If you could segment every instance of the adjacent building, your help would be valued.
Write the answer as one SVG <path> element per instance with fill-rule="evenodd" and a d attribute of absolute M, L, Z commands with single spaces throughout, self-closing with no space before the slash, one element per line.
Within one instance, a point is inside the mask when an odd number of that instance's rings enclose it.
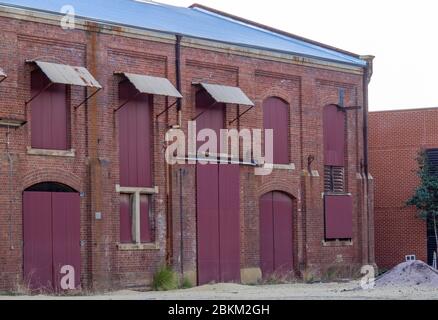
<path fill-rule="evenodd" d="M 433 260 L 436 244 L 433 228 L 428 228 L 428 224 L 417 216 L 416 207 L 409 207 L 405 204 L 413 195 L 420 182 L 417 175 L 418 165 L 417 159 L 421 151 L 426 152 L 433 166 L 438 166 L 438 107 L 428 109 L 398 110 L 393 111 L 371 112 L 369 121 L 370 139 L 370 170 L 375 182 L 375 244 L 376 262 L 379 267 L 385 269 L 391 268 L 406 260 L 407 256 L 414 256 L 418 259 L 433 265 Z"/>
<path fill-rule="evenodd" d="M 64 1 L 1 0 L 0 5 L 0 82 L 0 289 L 13 289 L 19 284 L 37 288 L 59 289 L 61 277 L 74 269 L 76 288 L 105 289 L 147 287 L 157 269 L 166 264 L 194 284 L 214 282 L 254 282 L 279 272 L 299 275 L 308 269 L 320 274 L 329 267 L 350 268 L 374 263 L 372 183 L 368 176 L 367 133 L 367 89 L 372 71 L 372 57 L 354 54 L 198 5 L 183 8 L 136 0 L 108 1 L 70 1 L 71 6 L 63 9 Z M 245 161 L 242 152 L 222 165 L 223 155 L 185 152 L 182 157 L 187 163 L 170 164 L 165 161 L 168 131 L 180 129 L 187 135 L 194 120 L 197 132 L 205 128 L 218 132 L 222 129 L 273 129 L 274 147 L 273 172 L 265 176 L 256 175 L 254 170 L 264 165 L 254 160 Z M 211 160 L 207 166 L 198 162 L 207 156 Z"/>

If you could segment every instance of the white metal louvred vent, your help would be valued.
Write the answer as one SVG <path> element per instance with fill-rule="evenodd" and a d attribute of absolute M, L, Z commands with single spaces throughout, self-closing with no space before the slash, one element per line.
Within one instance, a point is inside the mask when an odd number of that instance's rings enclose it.
<path fill-rule="evenodd" d="M 328 192 L 341 193 L 345 192 L 345 176 L 344 169 L 343 167 L 327 166 L 325 167 L 324 178 L 324 188 L 325 192 Z"/>

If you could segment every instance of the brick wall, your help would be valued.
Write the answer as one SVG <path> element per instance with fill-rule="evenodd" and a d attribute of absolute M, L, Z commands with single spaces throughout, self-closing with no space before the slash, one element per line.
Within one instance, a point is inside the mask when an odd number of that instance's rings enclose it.
<path fill-rule="evenodd" d="M 370 170 L 374 178 L 375 188 L 375 238 L 376 262 L 379 267 L 390 268 L 404 261 L 406 255 L 415 254 L 419 260 L 427 261 L 427 237 L 426 222 L 416 217 L 415 207 L 406 207 L 405 203 L 412 195 L 419 182 L 416 172 L 419 168 L 416 160 L 419 150 L 438 147 L 438 129 L 436 125 L 438 118 L 438 109 L 420 109 L 418 110 L 405 110 L 370 113 Z"/>
<path fill-rule="evenodd" d="M 53 22 L 37 22 L 29 16 L 20 19 L 1 14 L 0 19 L 0 65 L 10 77 L 0 85 L 0 116 L 27 118 L 27 125 L 9 133 L 10 151 L 13 162 L 12 177 L 8 176 L 9 164 L 5 148 L 7 128 L 0 128 L 0 180 L 2 187 L 0 195 L 0 289 L 14 288 L 22 280 L 22 191 L 39 182 L 54 181 L 66 184 L 83 193 L 81 200 L 82 283 L 85 288 L 104 289 L 148 285 L 154 272 L 168 261 L 177 270 L 196 275 L 196 212 L 195 167 L 188 165 L 168 168 L 164 160 L 164 134 L 168 127 L 177 123 L 177 113 L 173 108 L 154 123 L 154 184 L 161 190 L 153 199 L 155 237 L 158 246 L 156 250 L 124 251 L 118 249 L 119 227 L 119 196 L 114 185 L 119 184 L 117 122 L 113 109 L 119 104 L 117 84 L 120 80 L 112 73 L 120 71 L 167 77 L 175 84 L 175 54 L 174 41 L 149 35 L 126 33 L 120 28 L 87 23 L 77 30 L 65 31 Z M 360 164 L 363 157 L 362 111 L 349 111 L 347 127 L 348 192 L 354 196 L 354 235 L 352 243 L 324 243 L 323 174 L 322 110 L 325 105 L 338 102 L 338 92 L 341 87 L 346 91 L 346 106 L 362 104 L 362 75 L 357 71 L 320 65 L 305 64 L 299 61 L 262 58 L 207 46 L 198 48 L 183 40 L 182 57 L 183 130 L 187 133 L 187 124 L 195 115 L 193 82 L 202 81 L 241 87 L 257 106 L 229 128 L 263 128 L 262 101 L 271 96 L 278 96 L 290 104 L 290 158 L 297 168 L 292 171 L 274 170 L 272 175 L 265 177 L 254 176 L 253 168 L 242 166 L 241 171 L 241 268 L 259 268 L 259 197 L 275 189 L 285 192 L 295 199 L 294 226 L 294 254 L 297 271 L 309 267 L 321 269 L 334 265 L 359 265 L 369 260 L 362 248 L 364 239 L 362 219 L 365 214 L 363 184 Z M 75 157 L 36 156 L 28 154 L 32 121 L 25 103 L 30 94 L 30 66 L 25 64 L 27 58 L 87 67 L 105 89 L 77 110 L 71 110 L 71 133 Z M 173 101 L 155 96 L 153 109 L 154 117 Z M 72 88 L 72 105 L 79 103 L 85 96 L 82 88 Z M 226 118 L 232 121 L 238 114 L 237 107 L 228 106 Z M 309 176 L 307 161 L 309 155 L 316 156 L 311 168 L 320 174 Z M 103 220 L 95 220 L 94 212 L 103 212 Z"/>

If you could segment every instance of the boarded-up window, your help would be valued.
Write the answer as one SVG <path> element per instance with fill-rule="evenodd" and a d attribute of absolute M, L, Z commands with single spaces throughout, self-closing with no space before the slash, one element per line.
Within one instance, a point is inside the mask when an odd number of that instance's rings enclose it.
<path fill-rule="evenodd" d="M 264 129 L 273 129 L 273 160 L 274 164 L 289 164 L 290 160 L 289 133 L 288 135 L 289 127 L 289 105 L 281 99 L 274 97 L 272 97 L 265 100 L 263 104 L 263 115 Z"/>
<path fill-rule="evenodd" d="M 345 158 L 346 116 L 345 112 L 335 105 L 329 105 L 324 108 L 323 122 L 324 146 L 324 188 L 325 194 L 324 201 L 325 223 L 325 236 L 326 240 L 346 239 L 352 239 L 352 227 L 353 223 L 352 219 L 353 209 L 352 199 L 351 195 L 346 195 L 345 174 Z"/>
<path fill-rule="evenodd" d="M 150 219 L 151 209 L 151 200 L 150 202 L 151 197 L 147 195 L 141 195 L 140 198 L 140 238 L 142 243 L 149 243 L 153 242 L 151 223 Z"/>
<path fill-rule="evenodd" d="M 151 195 L 129 194 L 120 194 L 120 243 L 135 243 L 138 238 L 141 243 L 151 243 L 154 241 L 153 236 L 151 218 Z M 136 220 L 139 213 L 139 224 L 140 222 L 139 230 L 140 234 L 137 235 Z M 137 213 L 137 201 L 139 201 L 140 212 Z"/>
<path fill-rule="evenodd" d="M 133 230 L 133 196 L 129 194 L 121 194 L 120 197 L 120 243 L 134 243 Z"/>
<path fill-rule="evenodd" d="M 324 145 L 324 191 L 332 193 L 341 193 L 345 192 L 345 131 L 346 133 L 345 124 L 346 119 L 345 114 L 337 105 L 329 105 L 324 108 L 323 123 Z"/>
<path fill-rule="evenodd" d="M 134 98 L 137 92 L 134 86 L 129 82 L 126 81 L 120 84 L 120 91 L 119 95 L 121 104 L 129 100 L 129 102 L 118 111 L 119 127 L 119 154 L 120 176 L 120 185 L 124 187 L 152 187 L 152 167 L 151 163 L 152 153 L 152 99 L 149 95 L 139 94 Z"/>
<path fill-rule="evenodd" d="M 119 84 L 119 95 L 120 105 L 128 101 L 117 113 L 118 117 L 119 156 L 120 188 L 126 188 L 153 188 L 152 169 L 152 158 L 153 154 L 152 131 L 153 127 L 152 118 L 152 97 L 145 94 L 140 94 L 130 82 L 125 81 Z M 151 197 L 140 192 L 132 192 L 121 193 L 120 200 L 120 239 L 121 243 L 148 243 L 153 242 L 153 236 L 151 220 L 152 213 L 151 206 Z"/>
<path fill-rule="evenodd" d="M 31 97 L 37 96 L 31 103 L 31 144 L 32 148 L 40 149 L 59 150 L 66 150 L 70 148 L 69 134 L 70 110 L 68 95 L 68 86 L 60 84 L 53 84 L 47 88 L 50 82 L 41 70 L 34 70 L 31 75 Z"/>
<path fill-rule="evenodd" d="M 339 166 L 343 167 L 345 163 L 345 113 L 340 108 L 335 105 L 329 105 L 324 108 L 323 122 L 324 132 L 324 164 L 327 166 Z"/>
<path fill-rule="evenodd" d="M 325 195 L 325 201 L 324 205 L 325 209 L 325 236 L 326 240 L 341 240 L 352 239 L 353 235 L 353 223 L 352 216 L 353 208 L 352 195 Z"/>

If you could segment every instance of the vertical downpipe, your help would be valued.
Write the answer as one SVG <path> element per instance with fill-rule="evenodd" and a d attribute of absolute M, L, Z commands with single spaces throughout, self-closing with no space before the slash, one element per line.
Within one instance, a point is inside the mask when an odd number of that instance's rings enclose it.
<path fill-rule="evenodd" d="M 89 166 L 90 192 L 88 200 L 90 204 L 90 213 L 91 227 L 90 229 L 92 242 L 89 244 L 91 247 L 89 259 L 91 266 L 91 283 L 93 288 L 99 287 L 106 284 L 102 282 L 104 276 L 101 269 L 103 256 L 100 251 L 102 231 L 101 224 L 95 221 L 93 213 L 102 211 L 102 199 L 101 170 L 98 153 L 99 128 L 98 105 L 96 95 L 88 100 L 85 109 L 88 120 L 86 124 L 87 130 Z M 95 76 L 98 74 L 98 52 L 99 48 L 98 43 L 98 29 L 97 25 L 91 23 L 87 25 L 87 37 L 86 64 L 89 71 Z"/>
<path fill-rule="evenodd" d="M 167 208 L 168 212 L 167 217 L 167 248 L 166 259 L 167 265 L 171 266 L 174 264 L 173 257 L 173 242 L 174 244 L 173 235 L 173 210 L 172 206 L 173 200 L 172 167 L 168 164 L 166 164 L 167 172 L 167 181 L 168 181 L 166 185 L 167 189 Z M 182 36 L 176 34 L 175 49 L 175 65 L 176 87 L 179 92 L 181 92 L 181 42 Z M 177 123 L 179 128 L 182 128 L 182 102 L 179 97 L 176 104 L 177 112 Z M 180 208 L 180 215 L 181 215 L 182 208 Z M 182 219 L 180 216 L 180 221 Z M 182 224 L 180 227 L 182 228 Z"/>
<path fill-rule="evenodd" d="M 175 55 L 176 79 L 176 83 L 177 89 L 180 93 L 181 91 L 181 42 L 182 38 L 181 34 L 176 36 Z M 178 122 L 179 127 L 181 128 L 182 126 L 182 100 L 178 98 L 177 102 Z"/>
<path fill-rule="evenodd" d="M 369 165 L 368 142 L 369 129 L 368 126 L 368 111 L 369 107 L 368 100 L 368 86 L 370 82 L 372 74 L 372 64 L 374 57 L 372 56 L 363 56 L 362 59 L 366 60 L 367 64 L 364 69 L 363 82 L 363 102 L 364 106 L 363 111 L 363 131 L 364 159 L 364 171 L 365 179 L 366 201 L 365 206 L 366 210 L 367 224 L 367 260 L 369 264 L 371 261 L 371 255 L 370 234 L 371 228 L 370 217 L 369 186 Z"/>

